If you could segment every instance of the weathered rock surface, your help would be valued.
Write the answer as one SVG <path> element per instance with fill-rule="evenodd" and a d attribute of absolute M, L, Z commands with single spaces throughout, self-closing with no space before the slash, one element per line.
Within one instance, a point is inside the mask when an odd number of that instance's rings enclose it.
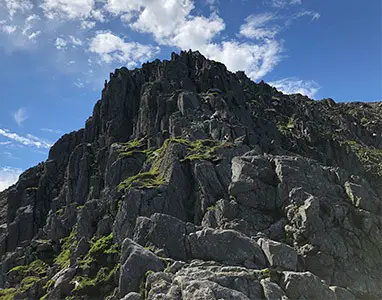
<path fill-rule="evenodd" d="M 130 70 L 124 67 L 113 72 L 83 129 L 64 135 L 53 146 L 46 161 L 24 172 L 15 185 L 0 193 L 0 298 L 11 299 L 106 299 L 110 300 L 177 299 L 381 299 L 382 235 L 382 103 L 336 103 L 331 99 L 314 101 L 299 94 L 285 95 L 263 82 L 253 83 L 243 72 L 231 73 L 220 63 L 207 60 L 198 52 L 181 52 L 180 55 L 173 53 L 170 60 L 146 63 L 140 69 Z"/>

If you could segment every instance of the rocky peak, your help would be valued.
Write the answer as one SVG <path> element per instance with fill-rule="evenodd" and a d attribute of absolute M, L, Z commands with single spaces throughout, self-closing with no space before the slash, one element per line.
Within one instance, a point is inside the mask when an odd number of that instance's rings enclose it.
<path fill-rule="evenodd" d="M 381 209 L 382 193 L 382 103 L 337 103 L 331 98 L 315 101 L 299 94 L 285 95 L 263 82 L 254 83 L 243 72 L 231 73 L 223 64 L 206 59 L 200 52 L 183 51 L 178 54 L 172 52 L 170 60 L 148 62 L 138 69 L 130 70 L 124 67 L 113 71 L 83 129 L 64 135 L 52 147 L 47 161 L 26 171 L 15 185 L 0 194 L 0 252 L 1 258 L 0 297 L 19 299 L 72 299 L 248 299 L 324 299 L 381 298 L 380 276 L 382 245 Z"/>

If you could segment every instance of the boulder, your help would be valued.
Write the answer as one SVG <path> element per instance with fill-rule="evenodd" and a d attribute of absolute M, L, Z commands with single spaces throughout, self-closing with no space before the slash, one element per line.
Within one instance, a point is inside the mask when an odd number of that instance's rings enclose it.
<path fill-rule="evenodd" d="M 305 300 L 314 299 L 331 299 L 336 300 L 336 295 L 320 278 L 309 272 L 287 272 L 286 270 L 283 274 L 280 284 L 287 296 L 291 299 L 307 299 Z"/>
<path fill-rule="evenodd" d="M 297 252 L 293 248 L 286 244 L 275 241 L 265 238 L 260 238 L 257 242 L 262 249 L 266 256 L 271 267 L 277 267 L 288 270 L 297 271 L 297 266 L 298 259 Z"/>
<path fill-rule="evenodd" d="M 266 264 L 264 254 L 256 242 L 236 231 L 232 230 L 222 230 L 204 229 L 188 235 L 188 242 L 190 246 L 191 254 L 192 258 L 197 258 L 205 260 L 213 260 L 223 262 L 229 262 L 239 264 L 244 263 L 244 261 L 249 260 L 254 262 L 259 266 L 263 266 Z"/>
<path fill-rule="evenodd" d="M 147 271 L 162 271 L 165 267 L 164 263 L 153 253 L 128 238 L 123 241 L 121 253 L 121 266 L 119 282 L 119 286 L 120 296 L 123 297 L 131 292 L 138 292 L 141 281 L 143 280 Z"/>

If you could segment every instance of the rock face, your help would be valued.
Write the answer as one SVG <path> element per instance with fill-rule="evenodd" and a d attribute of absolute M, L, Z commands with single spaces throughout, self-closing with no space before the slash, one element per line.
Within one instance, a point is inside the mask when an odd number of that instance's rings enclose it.
<path fill-rule="evenodd" d="M 118 69 L 112 74 L 84 129 L 64 135 L 51 149 L 47 161 L 24 172 L 16 184 L 0 194 L 0 299 L 127 299 L 345 299 L 381 299 L 382 235 L 382 103 L 336 103 L 330 99 L 315 101 L 301 95 L 284 95 L 263 82 L 253 83 L 242 72 L 230 73 L 223 64 L 205 59 L 199 52 L 181 52 L 162 62 L 157 60 L 134 70 Z"/>

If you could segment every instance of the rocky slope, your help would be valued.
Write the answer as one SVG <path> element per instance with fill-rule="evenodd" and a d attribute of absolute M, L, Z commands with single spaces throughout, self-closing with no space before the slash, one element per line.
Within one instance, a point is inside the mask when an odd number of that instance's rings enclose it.
<path fill-rule="evenodd" d="M 119 69 L 112 74 L 84 129 L 64 135 L 51 149 L 48 160 L 24 172 L 16 184 L 0 194 L 0 252 L 1 258 L 0 299 L 201 299 L 381 299 L 382 243 L 381 211 L 382 193 L 382 103 L 336 103 L 330 99 L 315 101 L 300 95 L 284 95 L 263 82 L 253 83 L 242 72 L 230 73 L 223 64 L 205 59 L 199 52 L 181 52 L 173 55 L 169 61 L 155 61 L 135 70 Z"/>

